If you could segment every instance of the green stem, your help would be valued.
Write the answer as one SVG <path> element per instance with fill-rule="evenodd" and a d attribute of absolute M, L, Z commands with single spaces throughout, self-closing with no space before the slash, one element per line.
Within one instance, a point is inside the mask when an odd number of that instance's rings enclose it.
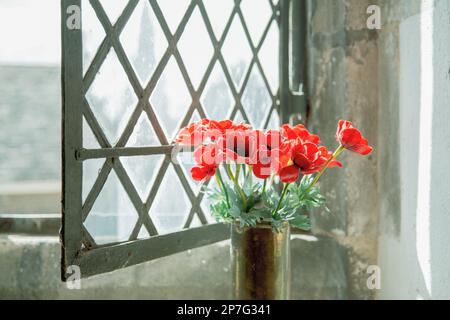
<path fill-rule="evenodd" d="M 262 194 L 265 194 L 266 190 L 267 183 L 267 179 L 264 179 L 262 191 Z"/>
<path fill-rule="evenodd" d="M 220 172 L 220 170 L 219 168 L 216 172 L 216 176 L 217 182 L 219 185 L 219 186 L 223 191 L 225 195 L 228 208 L 231 208 L 229 201 L 229 198 L 228 193 L 225 186 L 224 182 L 222 178 L 222 176 Z"/>
<path fill-rule="evenodd" d="M 236 169 L 234 177 L 235 177 L 235 181 L 238 181 L 239 183 L 239 178 L 240 174 L 241 166 L 240 164 L 236 164 Z"/>
<path fill-rule="evenodd" d="M 248 170 L 246 178 L 248 178 L 252 173 L 252 166 L 250 165 L 248 165 Z M 244 166 L 245 168 L 245 165 Z"/>
<path fill-rule="evenodd" d="M 274 172 L 272 172 L 269 183 L 269 187 L 272 187 L 273 185 L 276 173 Z"/>
<path fill-rule="evenodd" d="M 281 207 L 282 202 L 288 190 L 288 188 L 289 184 L 285 184 L 280 198 L 276 209 L 275 210 L 272 214 L 273 216 L 278 212 Z"/>
<path fill-rule="evenodd" d="M 234 182 L 235 178 L 233 174 L 231 169 L 231 165 L 230 164 L 226 164 L 227 174 L 230 180 Z"/>
<path fill-rule="evenodd" d="M 324 167 L 316 176 L 305 191 L 305 194 L 307 194 L 313 186 L 317 183 L 320 178 L 326 171 L 331 162 L 337 158 L 344 150 L 345 148 L 342 146 L 340 146 L 333 154 L 333 155 L 327 162 Z"/>
<path fill-rule="evenodd" d="M 241 188 L 239 184 L 239 177 L 241 165 L 240 164 L 236 164 L 236 172 L 234 177 L 234 181 L 235 187 L 241 198 L 243 203 L 243 209 L 245 213 L 247 210 L 247 200 L 246 196 Z"/>

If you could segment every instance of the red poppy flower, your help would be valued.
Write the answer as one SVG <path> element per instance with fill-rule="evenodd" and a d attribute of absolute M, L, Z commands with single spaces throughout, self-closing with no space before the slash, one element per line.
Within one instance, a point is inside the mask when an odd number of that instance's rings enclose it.
<path fill-rule="evenodd" d="M 199 147 L 194 151 L 194 158 L 197 164 L 203 166 L 210 166 L 214 165 L 218 166 L 225 160 L 223 150 L 215 143 L 211 143 L 203 147 L 203 145 Z"/>
<path fill-rule="evenodd" d="M 246 131 L 251 129 L 251 126 L 248 124 L 242 123 L 238 123 L 240 124 L 233 124 L 232 128 L 231 129 L 235 130 Z"/>
<path fill-rule="evenodd" d="M 320 144 L 320 137 L 309 132 L 304 125 L 300 124 L 294 127 L 289 126 L 291 125 L 286 124 L 282 126 L 282 134 L 285 139 L 289 141 L 297 140 L 299 138 L 306 142 L 310 142 L 316 144 L 316 145 Z"/>
<path fill-rule="evenodd" d="M 343 120 L 340 120 L 338 126 L 336 136 L 336 140 L 346 149 L 360 154 L 364 156 L 370 154 L 374 149 L 368 145 L 368 141 L 363 137 L 359 130 L 355 128 L 351 122 Z"/>
<path fill-rule="evenodd" d="M 281 132 L 276 130 L 270 130 L 265 133 L 261 131 L 256 131 L 255 134 L 257 137 L 257 144 L 256 157 L 253 158 L 254 162 L 252 164 L 253 172 L 255 176 L 262 179 L 266 179 L 270 177 L 273 169 L 277 173 L 280 165 L 279 159 L 280 155 L 288 153 L 289 149 L 289 144 L 283 141 L 283 138 Z"/>
<path fill-rule="evenodd" d="M 276 130 L 270 130 L 265 134 L 264 135 L 264 140 L 262 144 L 265 144 L 268 148 L 270 150 L 280 149 L 284 144 L 283 139 L 282 133 L 280 131 Z"/>
<path fill-rule="evenodd" d="M 258 149 L 256 155 L 255 163 L 252 164 L 252 168 L 253 174 L 257 177 L 261 179 L 266 179 L 271 176 L 274 162 L 274 157 L 276 154 L 276 150 L 271 150 L 264 145 L 261 145 Z"/>
<path fill-rule="evenodd" d="M 188 146 L 197 146 L 203 144 L 207 137 L 207 132 L 210 121 L 211 120 L 206 119 L 196 122 L 192 123 L 186 127 L 181 129 L 175 140 L 176 144 Z"/>
<path fill-rule="evenodd" d="M 255 159 L 257 152 L 257 136 L 256 131 L 244 130 L 228 130 L 227 131 L 224 137 L 218 144 L 222 146 L 226 159 L 233 161 L 239 164 L 251 164 L 255 163 Z"/>
<path fill-rule="evenodd" d="M 202 182 L 202 183 L 212 178 L 215 174 L 218 167 L 214 165 L 208 166 L 209 165 L 204 166 L 200 165 L 196 166 L 191 169 L 191 173 L 192 177 L 195 181 Z"/>
<path fill-rule="evenodd" d="M 194 123 L 193 123 L 186 127 L 181 129 L 175 141 L 176 144 L 190 146 L 198 146 L 204 143 L 208 139 L 216 141 L 222 137 L 225 136 L 226 132 L 239 130 L 240 131 L 245 131 L 251 129 L 251 126 L 244 124 L 234 124 L 231 120 L 215 121 L 207 119 L 203 119 L 199 121 Z"/>
<path fill-rule="evenodd" d="M 327 160 L 325 164 L 328 163 L 327 167 L 329 168 L 338 167 L 342 168 L 343 167 L 342 163 L 335 159 L 333 159 L 333 152 L 329 151 L 326 147 L 322 146 L 318 148 L 319 149 L 321 153 L 321 157 L 322 157 Z M 324 169 L 323 168 L 323 165 L 322 167 L 320 170 Z M 331 160 L 330 162 L 328 161 Z"/>
<path fill-rule="evenodd" d="M 281 155 L 280 160 L 281 164 L 279 174 L 281 180 L 286 183 L 294 183 L 299 177 L 300 172 L 306 175 L 321 171 L 331 158 L 332 154 L 323 146 L 319 147 L 313 143 L 309 142 L 303 142 L 301 139 L 297 139 L 292 145 L 289 156 Z M 329 167 L 342 166 L 338 161 L 334 160 L 329 164 Z"/>

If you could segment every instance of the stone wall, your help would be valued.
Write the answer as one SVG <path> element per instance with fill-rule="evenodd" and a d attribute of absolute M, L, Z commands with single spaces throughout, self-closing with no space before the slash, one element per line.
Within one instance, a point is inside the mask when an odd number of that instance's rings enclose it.
<path fill-rule="evenodd" d="M 334 145 L 333 136 L 337 119 L 342 118 L 352 120 L 364 133 L 376 150 L 368 159 L 349 154 L 343 157 L 346 169 L 329 174 L 322 182 L 323 189 L 331 201 L 332 215 L 315 215 L 314 233 L 328 236 L 346 249 L 348 298 L 380 298 L 385 299 L 450 298 L 450 272 L 448 266 L 450 259 L 448 252 L 450 216 L 448 157 L 450 150 L 448 127 L 450 120 L 450 0 L 381 0 L 375 1 L 353 0 L 309 0 L 309 67 L 308 72 L 309 116 L 307 121 L 311 129 L 324 137 L 325 144 L 330 147 Z M 381 8 L 382 28 L 376 32 L 366 28 L 366 8 L 373 3 Z M 369 265 L 379 265 L 381 272 L 381 289 L 377 291 L 368 290 L 366 285 L 367 275 L 366 270 Z"/>
<path fill-rule="evenodd" d="M 306 120 L 311 130 L 321 136 L 325 145 L 332 149 L 338 147 L 335 138 L 336 127 L 339 119 L 347 119 L 353 121 L 363 132 L 375 149 L 374 153 L 366 158 L 353 154 L 345 153 L 341 159 L 345 166 L 344 170 L 331 170 L 322 180 L 322 189 L 329 200 L 330 214 L 324 213 L 314 215 L 314 233 L 328 236 L 344 247 L 346 251 L 348 297 L 355 299 L 372 299 L 376 292 L 367 289 L 367 267 L 376 264 L 377 256 L 378 207 L 377 179 L 378 147 L 377 135 L 378 129 L 378 33 L 374 30 L 368 30 L 366 26 L 367 15 L 365 10 L 374 1 L 356 0 L 352 1 L 336 0 L 312 0 L 307 3 L 309 7 L 308 80 L 309 106 L 309 116 Z"/>

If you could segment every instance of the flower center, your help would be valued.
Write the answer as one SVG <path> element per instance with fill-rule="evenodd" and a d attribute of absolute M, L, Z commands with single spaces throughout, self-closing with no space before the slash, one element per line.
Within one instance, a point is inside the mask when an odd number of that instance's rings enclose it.
<path fill-rule="evenodd" d="M 293 160 L 295 165 L 301 169 L 306 169 L 310 167 L 311 162 L 304 154 L 298 153 L 299 154 L 295 154 Z"/>

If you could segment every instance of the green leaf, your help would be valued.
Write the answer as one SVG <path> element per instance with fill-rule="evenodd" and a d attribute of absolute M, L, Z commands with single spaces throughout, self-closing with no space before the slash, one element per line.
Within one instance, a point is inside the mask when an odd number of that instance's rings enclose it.
<path fill-rule="evenodd" d="M 261 195 L 262 187 L 260 183 L 252 178 L 252 174 L 248 174 L 243 180 L 243 184 L 242 188 L 247 198 L 247 212 L 243 212 L 243 205 L 241 196 L 235 189 L 234 184 L 228 181 L 224 181 L 224 186 L 228 192 L 229 205 L 222 189 L 212 188 L 203 188 L 202 190 L 208 197 L 212 203 L 210 207 L 211 213 L 217 221 L 229 223 L 238 222 L 243 227 L 252 227 L 263 221 L 270 223 L 275 232 L 282 230 L 284 222 L 289 222 L 293 227 L 308 231 L 311 227 L 310 219 L 305 213 L 314 208 L 322 208 L 327 211 L 325 196 L 321 196 L 319 187 L 314 187 L 307 191 L 309 185 L 313 178 L 310 176 L 305 176 L 299 184 L 290 184 L 286 195 L 280 208 L 276 213 L 274 212 L 278 204 L 280 198 L 279 189 L 273 186 L 267 187 L 265 193 Z"/>
<path fill-rule="evenodd" d="M 305 231 L 310 231 L 311 229 L 311 224 L 310 219 L 308 216 L 304 215 L 299 215 L 294 219 L 290 221 L 291 226 L 301 229 Z"/>

